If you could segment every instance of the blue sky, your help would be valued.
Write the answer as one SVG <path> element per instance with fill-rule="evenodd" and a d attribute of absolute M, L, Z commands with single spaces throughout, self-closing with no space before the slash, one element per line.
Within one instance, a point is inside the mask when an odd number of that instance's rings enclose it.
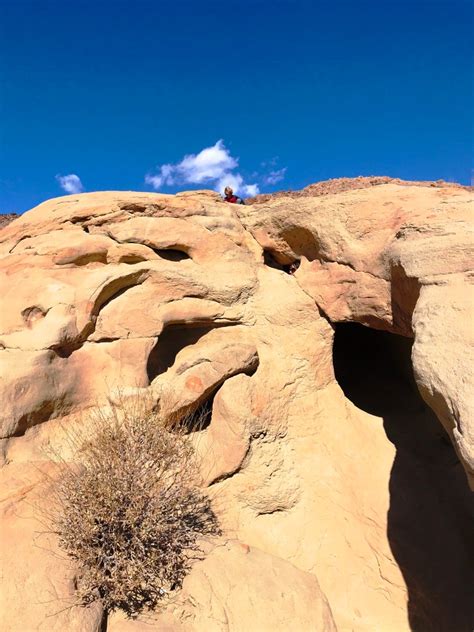
<path fill-rule="evenodd" d="M 0 212 L 21 212 L 66 190 L 159 190 L 167 192 L 190 188 L 216 188 L 228 177 L 240 187 L 241 193 L 301 187 L 319 180 L 340 176 L 387 175 L 409 179 L 446 179 L 469 184 L 472 164 L 472 47 L 472 0 L 271 0 L 94 0 L 0 0 Z M 62 179 L 75 174 L 80 181 Z"/>

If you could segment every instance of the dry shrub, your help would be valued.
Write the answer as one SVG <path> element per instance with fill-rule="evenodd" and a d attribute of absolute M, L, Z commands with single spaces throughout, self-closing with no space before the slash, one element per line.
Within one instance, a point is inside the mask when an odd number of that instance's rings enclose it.
<path fill-rule="evenodd" d="M 136 401 L 114 406 L 109 414 L 99 414 L 89 430 L 89 440 L 74 438 L 77 455 L 75 463 L 63 463 L 64 471 L 55 489 L 58 510 L 54 512 L 54 529 L 62 549 L 78 564 L 77 599 L 83 606 L 99 599 L 106 611 L 121 609 L 131 616 L 156 607 L 166 594 L 180 586 L 193 561 L 202 557 L 200 543 L 204 537 L 219 534 L 219 527 L 209 499 L 199 487 L 198 465 L 188 435 L 167 424 L 143 402 Z"/>

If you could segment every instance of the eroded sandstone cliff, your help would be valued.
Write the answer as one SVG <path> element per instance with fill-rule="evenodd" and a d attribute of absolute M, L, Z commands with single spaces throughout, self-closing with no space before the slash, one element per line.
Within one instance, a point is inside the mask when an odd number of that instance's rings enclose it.
<path fill-rule="evenodd" d="M 466 481 L 474 472 L 474 433 L 471 402 L 472 387 L 471 192 L 463 188 L 391 183 L 319 196 L 281 196 L 243 207 L 225 204 L 211 191 L 167 195 L 119 192 L 81 194 L 45 202 L 0 231 L 0 353 L 3 454 L 3 626 L 5 630 L 100 630 L 105 625 L 100 608 L 63 610 L 61 604 L 73 594 L 74 566 L 53 557 L 55 539 L 37 543 L 38 524 L 31 502 L 47 464 L 45 445 L 64 452 L 59 425 L 81 425 L 85 409 L 112 401 L 116 393 L 148 393 L 170 413 L 201 405 L 213 410 L 207 426 L 195 435 L 207 483 L 223 523 L 225 538 L 186 579 L 182 599 L 158 616 L 155 629 L 190 630 L 471 630 L 472 505 Z M 113 615 L 107 622 L 109 632 L 137 632 L 150 626 Z"/>

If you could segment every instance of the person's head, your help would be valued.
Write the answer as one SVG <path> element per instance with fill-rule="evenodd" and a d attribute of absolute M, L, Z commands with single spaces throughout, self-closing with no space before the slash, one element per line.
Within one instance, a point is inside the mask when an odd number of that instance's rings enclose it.
<path fill-rule="evenodd" d="M 233 190 L 230 186 L 226 186 L 224 191 L 225 197 L 231 197 L 233 194 Z"/>

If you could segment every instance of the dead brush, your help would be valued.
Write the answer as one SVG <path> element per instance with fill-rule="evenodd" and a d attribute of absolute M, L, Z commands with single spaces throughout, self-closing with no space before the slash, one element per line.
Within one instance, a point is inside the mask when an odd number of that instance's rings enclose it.
<path fill-rule="evenodd" d="M 106 612 L 121 609 L 130 616 L 155 608 L 169 592 L 180 587 L 194 560 L 202 558 L 200 543 L 204 537 L 220 534 L 219 526 L 208 497 L 200 488 L 199 468 L 189 437 L 180 427 L 184 424 L 165 423 L 158 413 L 152 412 L 149 406 L 138 400 L 114 405 L 109 412 L 96 415 L 86 439 L 74 435 L 74 460 L 60 463 L 61 475 L 53 486 L 55 508 L 51 516 L 52 529 L 58 538 L 60 546 L 75 563 L 78 568 L 76 595 L 78 603 L 85 606 L 99 599 Z"/>

